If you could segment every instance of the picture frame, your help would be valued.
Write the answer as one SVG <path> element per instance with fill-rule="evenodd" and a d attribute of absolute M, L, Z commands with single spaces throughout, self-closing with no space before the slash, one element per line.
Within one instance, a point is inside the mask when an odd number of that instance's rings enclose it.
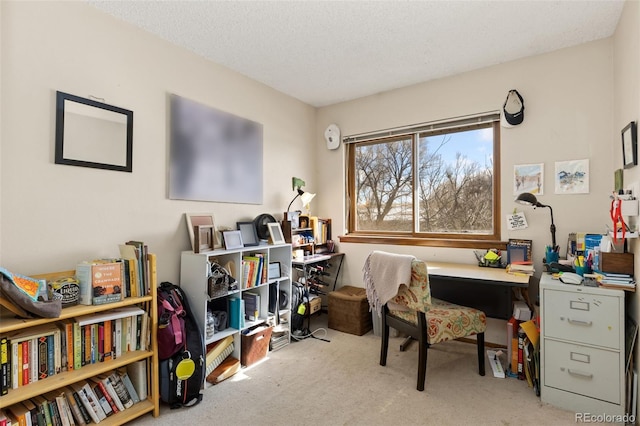
<path fill-rule="evenodd" d="M 544 163 L 540 163 L 536 164 L 530 164 L 514 165 L 513 190 L 514 195 L 516 196 L 524 192 L 529 192 L 536 195 L 543 195 L 544 191 Z"/>
<path fill-rule="evenodd" d="M 133 111 L 63 92 L 57 91 L 56 98 L 55 164 L 59 164 L 125 172 L 132 173 L 133 151 Z"/>
<path fill-rule="evenodd" d="M 623 165 L 624 169 L 632 168 L 638 164 L 637 143 L 637 129 L 636 122 L 632 121 L 621 130 L 622 147 L 623 155 Z"/>
<path fill-rule="evenodd" d="M 272 222 L 267 224 L 268 229 L 270 237 L 272 244 L 276 245 L 281 244 L 285 244 L 285 240 L 283 232 L 279 222 Z"/>
<path fill-rule="evenodd" d="M 213 250 L 214 248 L 215 232 L 214 225 L 194 225 L 194 253 L 199 253 Z"/>
<path fill-rule="evenodd" d="M 214 237 L 213 244 L 213 249 L 217 248 L 221 248 L 221 243 L 220 243 L 216 233 L 215 221 L 214 217 L 212 213 L 185 213 L 185 218 L 188 230 L 192 250 L 195 252 L 194 226 L 209 226 L 207 225 L 213 226 L 213 233 Z"/>
<path fill-rule="evenodd" d="M 561 161 L 555 162 L 555 194 L 584 194 L 589 193 L 589 184 L 590 178 L 589 163 L 589 159 L 584 159 L 580 160 Z"/>
<path fill-rule="evenodd" d="M 259 245 L 259 241 L 254 222 L 237 222 L 237 228 L 240 232 L 242 237 L 243 245 L 246 247 L 251 246 L 255 246 Z"/>
<path fill-rule="evenodd" d="M 227 231 L 223 231 L 222 235 L 223 235 L 224 247 L 226 250 L 244 248 L 242 237 L 241 230 L 229 230 Z"/>
<path fill-rule="evenodd" d="M 280 278 L 282 273 L 281 272 L 281 266 L 280 262 L 270 262 L 268 266 L 268 280 L 271 280 Z"/>

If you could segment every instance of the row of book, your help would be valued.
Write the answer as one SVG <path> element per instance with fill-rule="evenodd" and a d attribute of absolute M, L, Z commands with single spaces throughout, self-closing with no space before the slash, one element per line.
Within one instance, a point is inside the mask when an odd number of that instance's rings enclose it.
<path fill-rule="evenodd" d="M 77 382 L 72 384 L 14 404 L 0 411 L 0 426 L 24 425 L 29 426 L 81 426 L 93 423 L 97 423 L 117 413 L 130 408 L 141 401 L 147 399 L 146 380 L 146 366 L 142 360 L 127 367 L 107 372 L 84 381 Z"/>
<path fill-rule="evenodd" d="M 55 375 L 61 372 L 80 369 L 84 366 L 117 358 L 130 351 L 147 350 L 150 343 L 149 314 L 137 306 L 130 306 L 82 316 L 36 327 L 3 336 L 0 340 L 0 395 L 6 395 L 10 389 L 15 389 Z"/>
<path fill-rule="evenodd" d="M 251 288 L 267 282 L 267 267 L 264 266 L 269 264 L 266 253 L 254 253 L 242 257 L 242 289 Z"/>
<path fill-rule="evenodd" d="M 534 320 L 520 321 L 513 317 L 507 322 L 508 342 L 508 349 L 510 360 L 509 368 L 507 370 L 507 375 L 511 377 L 516 377 L 520 380 L 526 380 L 530 389 L 532 387 L 538 397 L 540 394 L 540 376 L 539 331 Z"/>
<path fill-rule="evenodd" d="M 261 296 L 258 294 L 250 292 L 244 292 L 241 298 L 236 296 L 228 298 L 228 314 L 229 326 L 238 330 L 244 328 L 246 324 L 246 321 L 259 321 L 261 314 Z"/>
<path fill-rule="evenodd" d="M 76 266 L 76 277 L 79 287 L 79 298 L 78 303 L 85 305 L 96 305 L 117 302 L 127 297 L 140 297 L 148 294 L 150 287 L 150 276 L 148 256 L 148 246 L 141 242 L 135 241 L 130 241 L 119 246 L 120 254 L 119 258 L 100 259 L 82 262 Z"/>

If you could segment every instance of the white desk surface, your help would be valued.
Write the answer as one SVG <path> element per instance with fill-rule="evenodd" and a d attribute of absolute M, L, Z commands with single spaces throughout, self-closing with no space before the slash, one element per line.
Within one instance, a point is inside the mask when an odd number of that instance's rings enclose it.
<path fill-rule="evenodd" d="M 314 254 L 312 255 L 305 256 L 301 259 L 297 258 L 293 258 L 292 263 L 292 264 L 297 265 L 304 265 L 316 263 L 327 260 L 331 259 L 331 255 Z"/>
<path fill-rule="evenodd" d="M 528 286 L 530 276 L 508 274 L 505 269 L 488 267 L 481 267 L 474 264 L 468 264 L 430 261 L 426 261 L 428 275 L 454 278 L 462 278 L 501 282 L 506 284 L 520 287 L 524 287 Z"/>

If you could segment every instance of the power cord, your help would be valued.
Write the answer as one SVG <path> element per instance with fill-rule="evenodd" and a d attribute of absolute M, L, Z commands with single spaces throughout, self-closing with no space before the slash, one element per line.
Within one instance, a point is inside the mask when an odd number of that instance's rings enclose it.
<path fill-rule="evenodd" d="M 326 339 L 327 334 L 327 330 L 324 328 L 319 328 L 317 329 L 309 332 L 303 335 L 296 335 L 295 332 L 291 333 L 291 337 L 297 341 L 301 341 L 307 338 L 313 338 L 327 342 L 330 342 L 330 340 Z M 323 337 L 318 337 L 313 334 L 318 333 L 316 332 L 321 332 L 325 333 L 321 336 Z"/>

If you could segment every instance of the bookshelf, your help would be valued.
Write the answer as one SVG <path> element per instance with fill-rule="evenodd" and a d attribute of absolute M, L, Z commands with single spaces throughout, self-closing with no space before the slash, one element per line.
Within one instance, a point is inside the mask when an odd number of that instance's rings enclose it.
<path fill-rule="evenodd" d="M 69 386 L 77 382 L 83 381 L 109 371 L 144 360 L 146 364 L 147 390 L 147 398 L 124 410 L 110 416 L 99 423 L 106 425 L 118 425 L 126 423 L 147 413 L 151 413 L 155 417 L 159 417 L 159 384 L 158 379 L 159 363 L 157 353 L 157 314 L 156 295 L 157 291 L 156 258 L 154 254 L 148 254 L 150 275 L 149 294 L 141 297 L 130 297 L 118 302 L 100 305 L 77 305 L 63 308 L 59 317 L 27 319 L 16 318 L 9 309 L 3 309 L 0 314 L 0 337 L 9 337 L 17 331 L 23 331 L 40 325 L 51 324 L 85 315 L 108 311 L 118 308 L 137 305 L 149 314 L 150 345 L 148 349 L 127 352 L 116 358 L 107 361 L 88 364 L 77 370 L 63 371 L 54 375 L 14 389 L 9 389 L 8 393 L 0 397 L 0 409 L 5 409 L 10 406 L 34 397 Z M 74 276 L 75 270 L 31 276 L 34 278 L 52 280 L 66 276 Z"/>
<path fill-rule="evenodd" d="M 280 245 L 262 245 L 230 250 L 219 250 L 197 253 L 190 251 L 182 251 L 181 260 L 180 286 L 186 292 L 196 319 L 205 336 L 204 340 L 206 345 L 216 342 L 229 336 L 233 336 L 234 349 L 231 355 L 235 358 L 241 359 L 241 333 L 254 326 L 265 323 L 277 315 L 279 324 L 276 329 L 281 332 L 285 331 L 287 345 L 290 341 L 291 262 L 292 254 L 290 243 Z M 277 262 L 280 264 L 281 277 L 262 280 L 248 288 L 243 282 L 243 257 L 253 257 L 257 254 L 264 256 L 264 265 Z M 243 324 L 232 325 L 230 306 L 231 299 L 241 298 L 247 292 L 260 295 L 258 318 L 254 320 L 245 319 Z M 211 262 L 224 266 L 237 281 L 238 289 L 209 295 L 208 273 Z M 216 332 L 209 338 L 206 334 L 206 318 L 208 309 L 227 312 L 228 324 L 227 328 Z M 270 294 L 274 302 L 270 308 Z M 280 292 L 284 292 L 286 296 L 281 299 Z M 285 306 L 280 308 L 281 301 Z"/>
<path fill-rule="evenodd" d="M 331 219 L 321 218 L 314 216 L 302 215 L 298 218 L 299 228 L 292 228 L 291 221 L 284 220 L 281 224 L 285 240 L 292 245 L 293 250 L 301 249 L 308 253 L 304 254 L 315 254 L 316 251 L 327 251 L 321 249 L 326 246 L 328 240 L 331 240 Z"/>

